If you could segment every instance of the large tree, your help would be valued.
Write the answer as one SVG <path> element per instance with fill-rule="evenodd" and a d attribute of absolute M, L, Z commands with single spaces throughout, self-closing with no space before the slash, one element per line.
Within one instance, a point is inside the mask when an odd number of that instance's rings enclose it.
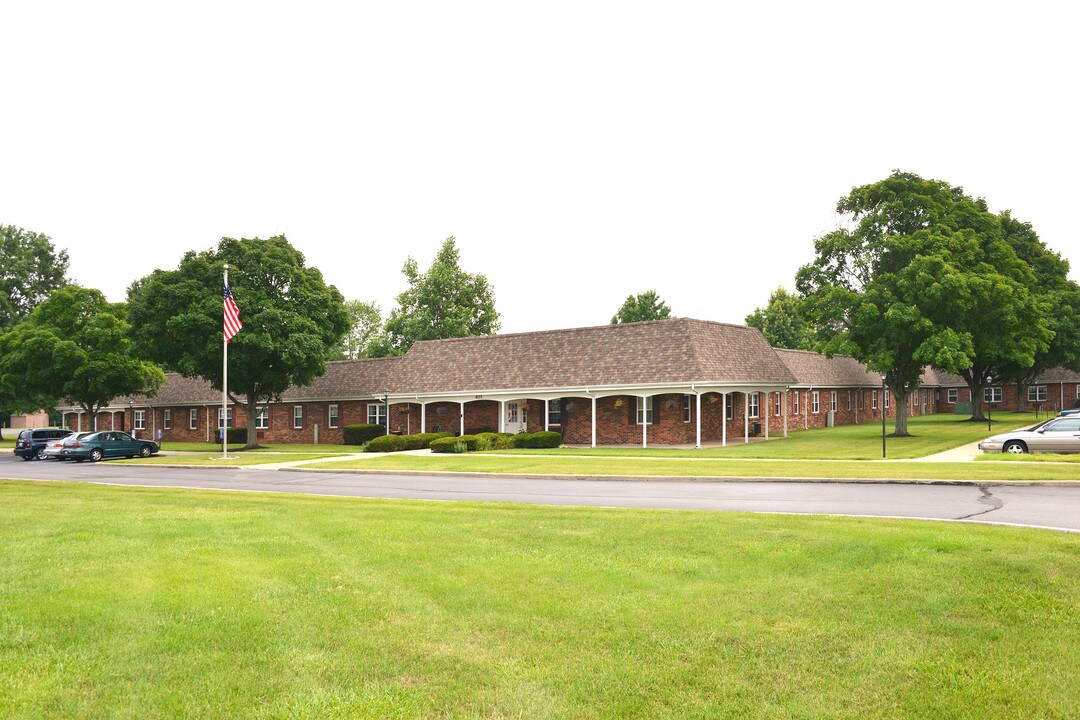
<path fill-rule="evenodd" d="M 75 286 L 68 286 L 55 291 L 32 311 L 26 320 L 0 338 L 0 383 L 22 408 L 53 406 L 64 399 L 82 408 L 95 423 L 97 412 L 117 396 L 155 393 L 164 381 L 164 374 L 160 368 L 137 353 L 126 318 L 126 309 L 122 303 L 109 303 L 99 291 Z"/>
<path fill-rule="evenodd" d="M 622 305 L 611 319 L 610 325 L 643 321 L 670 319 L 671 308 L 661 300 L 655 290 L 650 289 L 642 293 L 628 296 Z"/>
<path fill-rule="evenodd" d="M 907 435 L 907 398 L 918 388 L 923 367 L 931 364 L 963 375 L 974 394 L 973 418 L 981 418 L 981 395 L 991 372 L 1006 357 L 1022 364 L 1030 364 L 1034 350 L 1046 335 L 1045 323 L 1024 282 L 1024 265 L 1001 238 L 1000 224 L 981 201 L 966 196 L 961 188 L 897 171 L 883 181 L 855 188 L 838 203 L 837 210 L 849 224 L 815 241 L 816 260 L 800 269 L 797 282 L 826 353 L 845 352 L 864 362 L 871 371 L 883 373 L 896 403 L 896 436 Z M 1020 321 L 1025 312 L 1034 314 L 1027 323 Z"/>
<path fill-rule="evenodd" d="M 1053 335 L 1049 342 L 1035 353 L 1033 362 L 1027 366 L 1014 361 L 1005 363 L 999 370 L 998 380 L 1017 383 L 1017 411 L 1025 410 L 1026 390 L 1040 374 L 1053 367 L 1064 367 L 1080 371 L 1080 286 L 1068 278 L 1070 263 L 1058 253 L 1050 250 L 1038 236 L 1031 224 L 1012 217 L 1008 210 L 999 216 L 1004 241 L 1010 245 L 1016 254 L 1032 270 L 1030 291 L 1046 310 L 1045 315 L 1048 326 Z"/>
<path fill-rule="evenodd" d="M 409 284 L 409 288 L 397 296 L 397 306 L 393 308 L 385 324 L 382 336 L 374 345 L 372 355 L 399 355 L 405 353 L 416 341 L 495 334 L 500 327 L 499 315 L 495 308 L 494 289 L 483 274 L 471 274 L 461 269 L 454 237 L 449 237 L 444 242 L 427 271 L 421 273 L 416 261 L 409 256 L 402 270 Z"/>
<path fill-rule="evenodd" d="M 46 298 L 54 290 L 67 284 L 68 256 L 66 250 L 56 251 L 49 236 L 12 226 L 0 226 L 0 333 L 11 329 L 28 316 L 35 306 Z"/>
<path fill-rule="evenodd" d="M 331 360 L 352 360 L 373 356 L 373 347 L 377 342 L 383 326 L 381 313 L 377 303 L 358 300 L 353 300 L 345 302 L 345 309 L 348 316 L 349 330 L 334 349 Z"/>
<path fill-rule="evenodd" d="M 746 325 L 760 329 L 766 339 L 773 347 L 802 350 L 814 350 L 814 329 L 805 317 L 802 299 L 796 294 L 788 292 L 785 288 L 779 287 L 770 295 L 767 305 L 763 308 L 758 308 L 744 318 Z"/>
<path fill-rule="evenodd" d="M 335 287 L 326 285 L 320 270 L 306 266 L 304 256 L 281 235 L 266 239 L 222 239 L 214 250 L 185 253 L 177 270 L 157 270 L 129 287 L 129 316 L 139 345 L 164 366 L 185 376 L 205 378 L 215 389 L 222 389 L 223 318 L 222 287 L 223 264 L 228 264 L 230 285 L 241 312 L 242 329 L 230 341 L 228 359 L 229 398 L 244 407 L 247 419 L 247 448 L 257 447 L 256 408 L 263 403 L 280 400 L 281 394 L 292 385 L 307 385 L 325 370 L 325 363 L 350 326 L 342 297 Z"/>

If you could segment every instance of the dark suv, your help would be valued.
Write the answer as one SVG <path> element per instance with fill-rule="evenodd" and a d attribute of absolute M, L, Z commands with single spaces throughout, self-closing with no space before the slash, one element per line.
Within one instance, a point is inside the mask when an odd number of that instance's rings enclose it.
<path fill-rule="evenodd" d="M 52 428 L 45 429 L 27 429 L 20 432 L 17 438 L 14 453 L 25 460 L 38 459 L 46 459 L 45 450 L 48 441 L 66 437 L 72 434 L 71 430 Z"/>

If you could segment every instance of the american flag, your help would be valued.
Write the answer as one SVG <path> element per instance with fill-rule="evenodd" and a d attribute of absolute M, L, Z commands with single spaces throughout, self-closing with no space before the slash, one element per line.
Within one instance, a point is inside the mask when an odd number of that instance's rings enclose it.
<path fill-rule="evenodd" d="M 242 328 L 242 324 L 240 320 L 240 311 L 233 297 L 229 285 L 224 285 L 224 333 L 225 341 L 229 342 L 234 335 Z"/>

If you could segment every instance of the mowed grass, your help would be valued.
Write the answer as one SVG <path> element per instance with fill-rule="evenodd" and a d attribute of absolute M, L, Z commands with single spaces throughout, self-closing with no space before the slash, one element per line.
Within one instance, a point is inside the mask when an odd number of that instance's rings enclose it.
<path fill-rule="evenodd" d="M 0 490 L 0 707 L 6 717 L 409 718 L 452 717 L 595 718 L 621 717 L 938 718 L 1074 718 L 1080 715 L 1080 548 L 1074 535 L 1023 529 L 906 521 L 379 500 L 122 488 L 60 483 L 3 482 Z"/>
<path fill-rule="evenodd" d="M 220 448 L 216 453 L 201 453 L 186 455 L 172 455 L 164 456 L 156 455 L 149 458 L 125 459 L 110 461 L 125 464 L 175 465 L 223 467 L 236 466 L 246 466 L 275 463 L 317 460 L 323 460 L 333 456 L 323 453 L 238 453 L 231 451 L 226 460 L 221 458 Z"/>
<path fill-rule="evenodd" d="M 789 429 L 789 438 L 783 438 L 782 426 L 770 417 L 770 441 L 744 443 L 742 434 L 728 437 L 728 447 L 706 447 L 701 450 L 634 446 L 611 448 L 564 448 L 541 450 L 510 450 L 497 452 L 520 454 L 670 457 L 737 457 L 779 459 L 834 459 L 847 460 L 880 459 L 882 455 L 880 421 L 818 429 L 802 430 Z M 1033 413 L 1005 413 L 992 416 L 993 432 L 988 431 L 986 422 L 970 422 L 965 415 L 939 414 L 909 418 L 909 438 L 887 438 L 887 456 L 891 459 L 920 458 L 983 439 L 992 434 L 1026 426 L 1047 418 L 1044 413 L 1038 421 Z M 886 429 L 890 435 L 894 430 L 894 423 L 887 420 Z"/>
<path fill-rule="evenodd" d="M 314 462 L 301 467 L 321 469 L 350 469 L 396 471 L 430 471 L 509 474 L 603 476 L 731 477 L 980 481 L 1080 481 L 1080 464 L 1074 466 L 1043 463 L 956 463 L 905 461 L 808 461 L 788 460 L 651 458 L 518 456 L 466 454 L 433 454 L 429 455 L 386 455 L 368 459 Z"/>
<path fill-rule="evenodd" d="M 1033 462 L 1074 463 L 1080 463 L 1080 454 L 1037 453 L 1033 453 L 1020 455 L 1014 455 L 1006 453 L 987 453 L 974 458 L 979 461 L 1001 461 L 1014 463 Z"/>

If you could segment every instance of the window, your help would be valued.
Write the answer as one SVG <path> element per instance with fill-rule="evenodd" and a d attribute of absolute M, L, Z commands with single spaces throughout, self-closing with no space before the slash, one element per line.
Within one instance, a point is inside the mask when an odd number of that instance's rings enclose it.
<path fill-rule="evenodd" d="M 793 409 L 794 415 L 800 415 L 800 405 L 801 391 L 796 390 L 793 397 L 794 405 Z"/>
<path fill-rule="evenodd" d="M 884 407 L 887 411 L 890 407 L 890 390 L 887 388 L 885 388 L 884 393 Z"/>
<path fill-rule="evenodd" d="M 734 396 L 731 392 L 725 395 L 725 404 L 726 416 L 729 420 L 734 417 Z"/>
<path fill-rule="evenodd" d="M 511 402 L 507 404 L 507 422 L 512 423 L 519 423 L 519 404 L 516 402 Z"/>
<path fill-rule="evenodd" d="M 1000 403 L 1002 398 L 1002 391 L 1001 387 L 988 387 L 984 389 L 984 402 L 993 403 Z"/>
<path fill-rule="evenodd" d="M 233 408 L 229 407 L 227 410 L 227 427 L 233 427 Z M 218 428 L 220 429 L 222 426 L 222 409 L 218 408 L 217 412 L 218 416 Z"/>
<path fill-rule="evenodd" d="M 304 409 L 302 405 L 294 405 L 293 410 L 293 425 L 294 429 L 302 429 L 303 425 Z"/>
<path fill-rule="evenodd" d="M 268 407 L 264 406 L 260 406 L 256 408 L 256 416 L 255 421 L 256 429 L 260 429 L 264 430 L 269 428 L 269 416 Z"/>
<path fill-rule="evenodd" d="M 949 388 L 947 391 L 947 404 L 956 404 L 958 400 L 958 389 L 954 388 Z"/>
<path fill-rule="evenodd" d="M 691 402 L 693 396 L 689 395 L 684 395 L 683 412 L 683 421 L 689 423 L 692 419 L 692 406 Z"/>
<path fill-rule="evenodd" d="M 636 409 L 636 424 L 652 424 L 653 420 L 653 396 L 644 398 L 644 404 L 641 397 L 635 397 Z"/>
<path fill-rule="evenodd" d="M 812 391 L 812 413 L 817 415 L 820 411 L 820 402 L 819 391 Z"/>
<path fill-rule="evenodd" d="M 838 407 L 837 400 L 837 395 L 836 391 L 831 391 L 830 398 L 830 411 L 834 413 L 836 412 Z"/>
<path fill-rule="evenodd" d="M 368 424 L 379 425 L 386 425 L 386 405 L 382 403 L 369 403 L 367 406 Z M 437 411 L 441 410 L 445 411 L 445 408 L 439 407 Z"/>
<path fill-rule="evenodd" d="M 561 425 L 561 399 L 549 400 L 548 407 L 548 425 Z"/>
<path fill-rule="evenodd" d="M 328 428 L 337 428 L 339 425 L 339 408 L 338 404 L 330 404 L 328 407 Z"/>
<path fill-rule="evenodd" d="M 163 409 L 163 429 L 171 429 L 171 409 Z"/>
<path fill-rule="evenodd" d="M 189 429 L 198 429 L 198 408 L 191 408 L 189 411 Z"/>
<path fill-rule="evenodd" d="M 133 430 L 146 430 L 146 410 L 134 410 L 133 419 Z"/>
<path fill-rule="evenodd" d="M 1028 396 L 1028 401 L 1035 402 L 1045 402 L 1047 398 L 1047 388 L 1043 385 L 1038 386 L 1031 386 L 1027 388 Z"/>
<path fill-rule="evenodd" d="M 774 413 L 776 416 L 780 416 L 782 407 L 781 405 L 782 395 L 781 391 L 774 393 L 774 403 L 775 409 Z"/>
<path fill-rule="evenodd" d="M 849 389 L 847 392 L 847 410 L 851 412 L 852 406 L 852 391 Z"/>
<path fill-rule="evenodd" d="M 874 389 L 871 393 L 871 409 L 876 410 L 878 407 L 878 390 Z"/>
<path fill-rule="evenodd" d="M 750 417 L 757 417 L 760 412 L 760 407 L 757 405 L 762 393 L 747 393 L 746 395 L 747 409 L 750 414 Z"/>

